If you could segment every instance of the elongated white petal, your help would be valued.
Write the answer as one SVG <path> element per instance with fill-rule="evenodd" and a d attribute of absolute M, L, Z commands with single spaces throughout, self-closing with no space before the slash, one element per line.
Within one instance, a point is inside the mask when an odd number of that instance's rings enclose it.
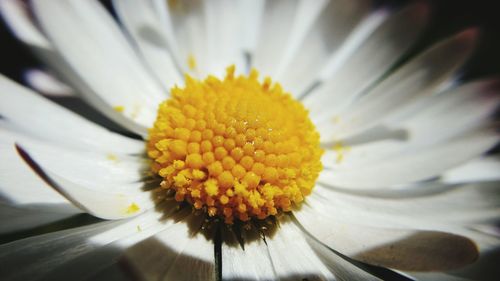
<path fill-rule="evenodd" d="M 389 228 L 381 228 L 358 225 L 354 222 L 344 223 L 329 215 L 315 211 L 309 208 L 304 208 L 296 213 L 296 217 L 306 230 L 325 245 L 355 259 L 375 265 L 399 269 L 419 271 L 440 270 L 449 270 L 462 267 L 475 261 L 478 257 L 478 251 L 474 243 L 465 237 L 443 232 Z"/>
<path fill-rule="evenodd" d="M 264 12 L 264 8 L 266 0 L 244 1 L 238 1 L 240 19 L 241 25 L 241 29 L 239 37 L 241 42 L 241 45 L 245 53 L 251 56 L 253 53 L 256 46 L 259 33 L 261 25 L 262 16 Z"/>
<path fill-rule="evenodd" d="M 488 125 L 497 107 L 500 103 L 500 96 L 498 92 L 498 79 L 489 79 L 466 84 L 446 91 L 426 99 L 419 111 L 411 116 L 393 122 L 385 127 L 379 127 L 374 129 L 379 135 L 367 134 L 351 139 L 342 150 L 340 145 L 332 150 L 327 151 L 323 160 L 325 166 L 334 169 L 357 169 L 362 166 L 375 165 L 394 155 L 408 151 L 420 149 L 424 147 L 447 142 L 460 135 Z M 354 143 L 350 147 L 349 143 Z"/>
<path fill-rule="evenodd" d="M 474 47 L 476 39 L 476 30 L 468 30 L 437 45 L 405 65 L 383 81 L 361 98 L 340 114 L 338 112 L 327 115 L 318 123 L 318 129 L 321 133 L 322 141 L 341 140 L 379 124 L 391 114 L 403 110 L 412 104 L 416 103 L 424 96 L 433 94 L 439 85 L 451 77 L 454 72 L 470 55 Z M 333 122 L 333 116 L 339 114 L 339 122 Z"/>
<path fill-rule="evenodd" d="M 184 281 L 195 280 L 215 280 L 215 270 L 213 242 L 199 235 L 191 238 L 188 244 L 184 248 L 181 254 L 176 258 L 168 272 L 164 277 L 163 280 L 180 280 Z M 190 268 L 193 270 L 186 271 L 185 268 Z M 170 239 L 170 237 L 166 237 L 162 239 Z M 188 234 L 184 232 L 184 237 Z"/>
<path fill-rule="evenodd" d="M 329 269 L 334 273 L 336 280 L 343 281 L 354 280 L 352 281 L 375 280 L 383 280 L 365 271 L 343 257 L 329 249 L 317 241 L 313 238 L 307 236 L 307 241 L 311 247 L 315 252 L 322 260 Z"/>
<path fill-rule="evenodd" d="M 278 58 L 283 50 L 287 40 L 290 35 L 294 16 L 300 1 L 299 0 L 285 1 L 280 0 L 278 1 L 265 1 L 260 25 L 260 29 L 257 36 L 256 44 L 252 58 L 252 66 L 261 71 L 267 75 L 272 75 L 276 67 L 275 63 L 279 61 Z"/>
<path fill-rule="evenodd" d="M 144 135 L 148 127 L 154 122 L 157 105 L 168 96 L 150 76 L 112 19 L 102 6 L 95 1 L 33 1 L 34 11 L 43 28 L 61 55 L 82 79 L 97 95 L 92 95 L 90 91 L 81 93 L 94 105 L 101 104 L 98 108 L 102 110 L 105 105 L 111 108 L 119 106 L 123 109 L 121 113 L 111 110 L 103 110 L 104 114 L 126 127 Z"/>
<path fill-rule="evenodd" d="M 186 220 L 172 225 L 163 231 L 150 238 L 147 239 L 126 250 L 125 258 L 139 276 L 148 280 L 215 280 L 215 271 L 214 248 L 213 242 L 206 239 L 201 233 L 196 233 L 201 225 L 202 218 L 190 215 Z M 144 258 L 149 255 L 152 259 Z"/>
<path fill-rule="evenodd" d="M 25 81 L 30 87 L 43 94 L 49 96 L 59 97 L 74 96 L 75 94 L 73 89 L 69 86 L 55 77 L 51 74 L 45 71 L 38 69 L 30 69 L 25 72 L 23 76 Z"/>
<path fill-rule="evenodd" d="M 334 191 L 318 186 L 315 193 L 308 198 L 308 204 L 311 211 L 324 214 L 333 219 L 344 223 L 355 222 L 360 225 L 381 228 L 418 229 L 425 230 L 443 231 L 465 236 L 473 240 L 477 245 L 481 253 L 478 261 L 460 270 L 449 273 L 458 276 L 486 276 L 476 269 L 492 270 L 488 262 L 492 258 L 488 255 L 495 249 L 500 241 L 494 234 L 481 231 L 478 229 L 486 229 L 487 223 L 494 223 L 498 218 L 498 213 L 500 206 L 499 187 L 498 183 L 483 183 L 449 187 L 443 190 L 437 190 L 429 194 L 415 196 L 402 193 L 396 197 L 361 196 Z"/>
<path fill-rule="evenodd" d="M 197 0 L 193 1 L 182 1 L 168 2 L 166 13 L 166 20 L 172 29 L 176 44 L 176 48 L 180 62 L 181 67 L 183 72 L 188 72 L 198 77 L 202 78 L 209 74 L 208 71 L 210 67 L 210 60 L 207 48 L 208 37 L 206 24 L 206 17 L 204 9 L 204 1 Z"/>
<path fill-rule="evenodd" d="M 296 52 L 302 41 L 319 13 L 326 3 L 326 1 L 308 1 L 294 0 L 290 1 L 284 0 L 266 1 L 260 25 L 260 29 L 254 54 L 253 66 L 265 75 L 269 75 L 274 78 L 278 73 L 280 65 L 286 63 L 285 61 L 291 59 Z"/>
<path fill-rule="evenodd" d="M 223 75 L 227 66 L 234 64 L 239 71 L 244 71 L 246 66 L 245 56 L 241 39 L 241 33 L 244 22 L 241 21 L 240 8 L 238 1 L 230 0 L 217 0 L 213 1 L 203 1 L 206 21 L 207 37 L 207 52 L 209 59 L 209 72 L 218 75 Z"/>
<path fill-rule="evenodd" d="M 485 223 L 490 223 L 497 219 L 500 206 L 500 197 L 499 192 L 500 188 L 497 183 L 484 183 L 480 184 L 471 184 L 435 190 L 427 194 L 411 195 L 401 192 L 399 196 L 387 197 L 363 196 L 341 192 L 317 185 L 315 189 L 315 193 L 308 198 L 309 205 L 324 214 L 328 214 L 345 223 L 352 222 L 377 227 L 396 227 L 425 229 L 446 231 L 446 227 L 452 225 L 469 227 Z"/>
<path fill-rule="evenodd" d="M 70 201 L 78 207 L 97 217 L 105 219 L 120 219 L 135 216 L 153 207 L 153 203 L 148 193 L 144 192 L 112 192 L 104 190 L 97 190 L 86 187 L 61 176 L 55 171 L 50 170 L 45 167 L 40 166 L 36 159 L 30 153 L 30 151 L 17 145 L 19 153 L 27 163 L 31 166 L 34 171 L 52 187 L 64 196 Z"/>
<path fill-rule="evenodd" d="M 399 121 L 394 119 L 389 121 L 388 127 L 407 130 L 409 142 L 424 144 L 435 143 L 447 140 L 464 133 L 489 125 L 496 109 L 500 104 L 500 84 L 498 79 L 485 79 L 453 88 L 426 99 L 422 104 L 422 108 L 406 117 L 400 116 Z M 427 138 L 430 134 L 434 137 L 431 139 Z"/>
<path fill-rule="evenodd" d="M 362 189 L 390 188 L 392 186 L 405 184 L 438 176 L 450 169 L 458 166 L 478 156 L 492 148 L 498 141 L 498 134 L 486 131 L 477 131 L 456 138 L 452 140 L 435 145 L 425 146 L 404 151 L 382 159 L 375 165 L 367 165 L 354 169 L 332 170 L 325 170 L 320 174 L 319 181 L 326 185 L 345 188 Z"/>
<path fill-rule="evenodd" d="M 1 275 L 8 280 L 27 280 L 33 276 L 37 276 L 44 280 L 62 280 L 73 274 L 73 280 L 84 280 L 110 268 L 124 252 L 119 246 L 123 240 L 135 243 L 165 228 L 169 225 L 159 221 L 160 216 L 156 213 L 147 213 L 132 219 L 110 222 L 101 222 L 86 226 L 51 233 L 20 240 L 0 246 L 1 250 L 0 259 L 5 267 L 0 268 Z M 11 268 L 10 264 L 18 264 Z"/>
<path fill-rule="evenodd" d="M 153 1 L 112 1 L 115 8 L 121 21 L 156 77 L 166 89 L 170 89 L 173 85 L 182 83 L 182 78 L 178 70 L 172 55 L 169 51 L 169 45 L 164 33 L 162 23 L 159 14 L 155 11 L 155 7 Z"/>
<path fill-rule="evenodd" d="M 83 152 L 75 150 L 61 148 L 37 142 L 27 139 L 18 138 L 16 141 L 24 150 L 29 151 L 30 156 L 43 168 L 54 172 L 60 176 L 68 179 L 77 184 L 84 186 L 88 186 L 92 189 L 113 192 L 123 192 L 138 193 L 142 192 L 141 188 L 143 184 L 142 181 L 146 178 L 149 173 L 149 166 L 146 160 L 140 156 L 129 156 L 121 154 Z"/>
<path fill-rule="evenodd" d="M 86 241 L 88 237 L 114 227 L 123 222 L 103 222 L 74 229 L 70 229 L 32 237 L 1 245 L 0 256 L 1 263 L 0 272 L 3 280 L 7 280 L 11 281 L 18 280 L 29 280 L 35 276 L 41 277 L 63 263 L 86 252 L 94 249 L 99 246 Z"/>
<path fill-rule="evenodd" d="M 334 51 L 335 53 L 357 24 L 368 14 L 370 6 L 370 1 L 360 0 L 351 1 L 335 0 L 327 3 L 305 37 L 296 50 L 291 50 L 287 53 L 278 67 L 277 76 L 273 78 L 281 82 L 285 89 L 290 92 L 295 96 L 299 96 L 317 79 L 322 67 Z"/>
<path fill-rule="evenodd" d="M 72 216 L 78 213 L 78 210 L 68 204 L 47 204 L 25 205 L 12 205 L 5 203 L 0 203 L 0 221 L 2 222 L 0 228 L 0 234 L 13 233 L 32 229 L 39 226 L 52 223 Z"/>
<path fill-rule="evenodd" d="M 27 45 L 47 50 L 53 50 L 53 46 L 51 44 L 35 24 L 29 14 L 27 3 L 21 0 L 2 0 L 0 3 L 0 12 L 6 22 L 17 38 Z"/>
<path fill-rule="evenodd" d="M 53 270 L 44 276 L 44 280 L 63 280 L 70 274 L 74 280 L 99 280 L 103 276 L 109 276 L 113 280 L 121 280 L 124 276 L 130 278 L 137 278 L 132 273 L 130 268 L 123 256 L 127 249 L 169 227 L 171 223 L 161 219 L 162 213 L 149 212 L 129 220 L 125 223 L 120 225 L 88 237 L 87 242 L 95 246 L 91 251 L 86 251 L 68 261 L 60 264 Z M 149 255 L 145 255 L 142 257 L 145 262 L 152 262 L 159 256 L 153 255 L 153 251 L 149 251 Z M 147 245 L 141 244 L 143 249 L 146 251 L 150 250 Z"/>
<path fill-rule="evenodd" d="M 161 23 L 161 27 L 160 30 L 163 31 L 163 35 L 165 38 L 169 47 L 169 49 L 173 59 L 176 60 L 176 64 L 184 71 L 188 69 L 185 58 L 181 57 L 182 50 L 179 49 L 179 45 L 176 37 L 176 33 L 173 25 L 173 21 L 171 18 L 169 5 L 176 3 L 160 0 L 151 0 L 151 3 L 155 10 Z"/>
<path fill-rule="evenodd" d="M 484 157 L 467 163 L 463 165 L 449 171 L 442 175 L 441 181 L 449 184 L 464 183 L 471 183 L 481 181 L 500 181 L 500 162 L 497 158 L 493 157 Z"/>
<path fill-rule="evenodd" d="M 427 5 L 418 3 L 407 7 L 402 10 L 387 17 L 387 11 L 382 10 L 369 17 L 358 26 L 341 47 L 320 75 L 321 80 L 326 82 L 303 99 L 304 103 L 311 112 L 312 121 L 318 120 L 322 115 L 335 116 L 340 110 L 349 104 L 378 79 L 404 54 L 416 39 L 427 22 L 428 14 Z"/>
<path fill-rule="evenodd" d="M 266 241 L 275 272 L 279 279 L 300 280 L 305 278 L 309 280 L 334 280 L 334 276 L 321 261 L 308 244 L 302 232 L 293 222 L 285 220 L 281 220 L 279 228 L 272 236 L 266 236 Z"/>
<path fill-rule="evenodd" d="M 26 1 L 18 0 L 2 0 L 0 9 L 16 37 L 28 46 L 35 56 L 42 61 L 45 66 L 60 79 L 63 84 L 69 85 L 75 89 L 76 94 L 85 93 L 83 96 L 96 96 L 95 91 L 91 89 L 57 51 L 51 42 L 41 30 L 39 25 L 33 16 L 32 5 Z M 60 83 L 54 84 L 52 79 L 47 80 L 46 76 L 39 75 L 39 73 L 27 72 L 24 77 L 28 85 L 40 92 L 51 95 L 74 94 L 63 85 L 60 89 Z M 109 106 L 96 99 L 92 100 L 86 99 L 100 110 L 108 113 L 108 116 L 117 114 Z M 125 117 L 116 116 L 115 121 L 122 124 L 126 128 L 130 123 Z"/>
<path fill-rule="evenodd" d="M 222 280 L 275 280 L 276 278 L 271 260 L 268 251 L 266 243 L 259 234 L 254 231 L 243 231 L 242 237 L 244 246 L 240 246 L 234 233 L 227 231 L 223 234 L 222 254 Z"/>
<path fill-rule="evenodd" d="M 492 270 L 489 255 L 494 252 L 500 242 L 499 237 L 479 230 L 482 225 L 484 230 L 489 224 L 497 222 L 500 204 L 499 189 L 498 183 L 461 186 L 439 190 L 426 194 L 416 195 L 401 193 L 395 197 L 359 196 L 336 192 L 319 188 L 316 194 L 308 198 L 308 208 L 313 212 L 324 214 L 334 221 L 339 221 L 343 223 L 353 223 L 370 228 L 392 228 L 412 230 L 438 231 L 456 234 L 466 237 L 474 242 L 480 252 L 479 260 L 457 271 L 453 271 L 453 275 L 462 276 L 486 276 L 476 269 Z"/>
<path fill-rule="evenodd" d="M 172 49 L 177 50 L 180 66 L 183 71 L 202 78 L 210 74 L 221 76 L 229 65 L 235 64 L 238 72 L 246 71 L 245 45 L 241 37 L 248 36 L 250 42 L 255 35 L 241 33 L 242 29 L 251 30 L 256 27 L 247 28 L 248 22 L 240 20 L 247 11 L 242 11 L 243 1 L 216 0 L 212 1 L 168 2 L 168 9 L 164 16 L 175 37 L 176 46 Z M 259 9 L 254 7 L 255 3 L 247 3 L 252 12 L 251 16 L 258 13 Z"/>
<path fill-rule="evenodd" d="M 173 262 L 181 255 L 182 247 L 188 243 L 189 238 L 187 233 L 180 230 L 178 225 L 175 225 L 170 229 L 163 230 L 171 234 L 170 240 L 172 241 L 176 240 L 176 244 L 180 246 L 180 249 L 170 247 L 170 243 L 166 243 L 158 237 L 165 237 L 160 232 L 126 249 L 123 258 L 127 263 L 131 265 L 133 272 L 145 280 L 163 280 L 163 278 Z M 189 271 L 197 271 L 193 268 L 190 268 Z M 186 234 L 186 237 L 182 237 L 181 234 Z"/>
<path fill-rule="evenodd" d="M 11 124 L 15 129 L 41 139 L 71 147 L 76 147 L 80 149 L 103 151 L 101 150 L 117 153 L 125 153 L 138 154 L 142 152 L 144 148 L 142 142 L 130 139 L 108 131 L 63 108 L 58 106 L 0 75 L 0 99 L 3 101 L 0 104 L 0 114 L 4 117 L 6 122 Z"/>
<path fill-rule="evenodd" d="M 18 153 L 15 146 L 15 141 L 11 138 L 7 138 L 0 130 L 0 154 L 2 157 L 2 161 L 0 161 L 0 191 L 1 201 L 12 205 L 41 206 L 48 204 L 59 204 L 67 206 L 71 209 L 72 204 L 38 177 L 22 159 Z M 73 208 L 73 213 L 79 212 L 77 208 Z"/>

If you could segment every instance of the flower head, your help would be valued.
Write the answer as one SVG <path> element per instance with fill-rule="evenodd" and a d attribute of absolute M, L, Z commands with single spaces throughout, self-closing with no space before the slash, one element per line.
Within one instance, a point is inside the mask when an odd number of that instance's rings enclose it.
<path fill-rule="evenodd" d="M 280 211 L 291 211 L 292 205 L 299 204 L 311 191 L 322 167 L 320 161 L 322 150 L 319 146 L 319 137 L 304 108 L 288 94 L 284 93 L 279 84 L 272 85 L 270 79 L 266 79 L 263 84 L 259 84 L 257 71 L 253 71 L 248 77 L 242 76 L 234 77 L 234 66 L 228 68 L 226 78 L 222 81 L 214 77 L 209 77 L 203 82 L 196 81 L 188 76 L 185 89 L 175 88 L 171 90 L 173 98 L 160 105 L 157 119 L 149 135 L 147 153 L 154 161 L 151 168 L 163 178 L 162 187 L 175 190 L 175 200 L 180 201 L 186 200 L 197 209 L 205 208 L 210 216 L 224 217 L 227 223 L 232 223 L 235 217 L 245 222 L 253 217 L 263 219 Z"/>
<path fill-rule="evenodd" d="M 497 78 L 459 84 L 455 73 L 474 50 L 478 31 L 472 28 L 444 40 L 398 65 L 398 59 L 408 51 L 428 20 L 428 5 L 420 2 L 398 10 L 381 9 L 374 11 L 367 1 L 277 1 L 113 1 L 117 21 L 98 1 L 5 1 L 0 1 L 2 14 L 16 36 L 33 49 L 60 81 L 58 89 L 73 89 L 84 100 L 121 128 L 108 130 L 0 76 L 0 178 L 2 231 L 9 243 L 0 244 L 0 275 L 7 280 L 67 280 L 70 274 L 84 279 L 205 280 L 345 279 L 366 280 L 413 277 L 433 280 L 451 277 L 483 278 L 492 252 L 500 245 L 496 223 L 500 198 L 498 161 L 486 153 L 499 142 L 493 115 L 499 103 Z"/>

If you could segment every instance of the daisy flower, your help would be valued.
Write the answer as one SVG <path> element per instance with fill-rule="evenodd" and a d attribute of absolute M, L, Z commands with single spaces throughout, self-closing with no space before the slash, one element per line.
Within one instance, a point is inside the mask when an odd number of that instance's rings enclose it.
<path fill-rule="evenodd" d="M 457 72 L 473 51 L 479 34 L 472 28 L 452 36 L 401 62 L 428 22 L 429 6 L 421 1 L 400 9 L 376 8 L 367 0 L 155 1 L 113 0 L 113 15 L 97 1 L 5 0 L 0 2 L 2 15 L 14 34 L 31 49 L 63 83 L 38 73 L 33 80 L 57 83 L 55 89 L 70 89 L 110 120 L 127 130 L 127 134 L 111 131 L 2 76 L 0 80 L 0 173 L 1 215 L 0 275 L 2 280 L 338 280 L 420 279 L 436 280 L 493 279 L 495 252 L 499 244 L 498 228 L 500 193 L 498 160 L 486 153 L 498 143 L 497 127 L 492 118 L 499 101 L 497 78 L 460 83 Z"/>

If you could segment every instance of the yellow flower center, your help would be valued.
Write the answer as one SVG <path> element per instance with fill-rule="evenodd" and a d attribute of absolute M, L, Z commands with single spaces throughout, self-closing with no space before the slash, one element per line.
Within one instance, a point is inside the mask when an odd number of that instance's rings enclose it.
<path fill-rule="evenodd" d="M 264 219 L 281 211 L 289 212 L 294 204 L 299 204 L 311 191 L 322 167 L 320 160 L 323 151 L 319 145 L 319 135 L 308 117 L 308 113 L 300 103 L 284 92 L 278 83 L 273 84 L 268 77 L 260 84 L 257 71 L 253 70 L 249 76 L 234 76 L 234 66 L 227 68 L 227 75 L 223 81 L 211 75 L 202 82 L 187 76 L 185 88 L 174 87 L 171 91 L 171 98 L 160 105 L 154 127 L 150 129 L 147 147 L 148 156 L 153 159 L 152 170 L 163 178 L 161 187 L 175 191 L 175 199 L 180 202 L 187 201 L 196 209 L 203 209 L 211 216 L 219 216 L 224 218 L 226 223 L 231 224 L 236 219 L 246 221 L 252 218 Z"/>

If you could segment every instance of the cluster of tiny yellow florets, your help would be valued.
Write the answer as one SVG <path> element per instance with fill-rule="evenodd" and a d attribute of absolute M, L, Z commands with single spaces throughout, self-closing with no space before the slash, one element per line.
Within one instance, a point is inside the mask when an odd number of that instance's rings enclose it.
<path fill-rule="evenodd" d="M 232 223 L 236 219 L 246 221 L 252 218 L 264 219 L 281 211 L 290 211 L 293 205 L 301 202 L 311 191 L 322 167 L 320 159 L 323 152 L 319 145 L 319 137 L 303 106 L 282 90 L 281 86 L 267 78 L 261 83 L 258 79 L 258 72 L 254 70 L 247 76 L 234 77 L 234 66 L 228 68 L 224 81 L 210 75 L 202 82 L 186 76 L 186 88 L 174 87 L 171 91 L 171 98 L 160 105 L 156 122 L 150 130 L 147 151 L 149 157 L 153 159 L 152 170 L 163 178 L 162 187 L 174 190 L 177 202 L 186 201 L 198 209 L 205 209 L 209 216 L 219 216 L 224 218 L 226 223 Z"/>

